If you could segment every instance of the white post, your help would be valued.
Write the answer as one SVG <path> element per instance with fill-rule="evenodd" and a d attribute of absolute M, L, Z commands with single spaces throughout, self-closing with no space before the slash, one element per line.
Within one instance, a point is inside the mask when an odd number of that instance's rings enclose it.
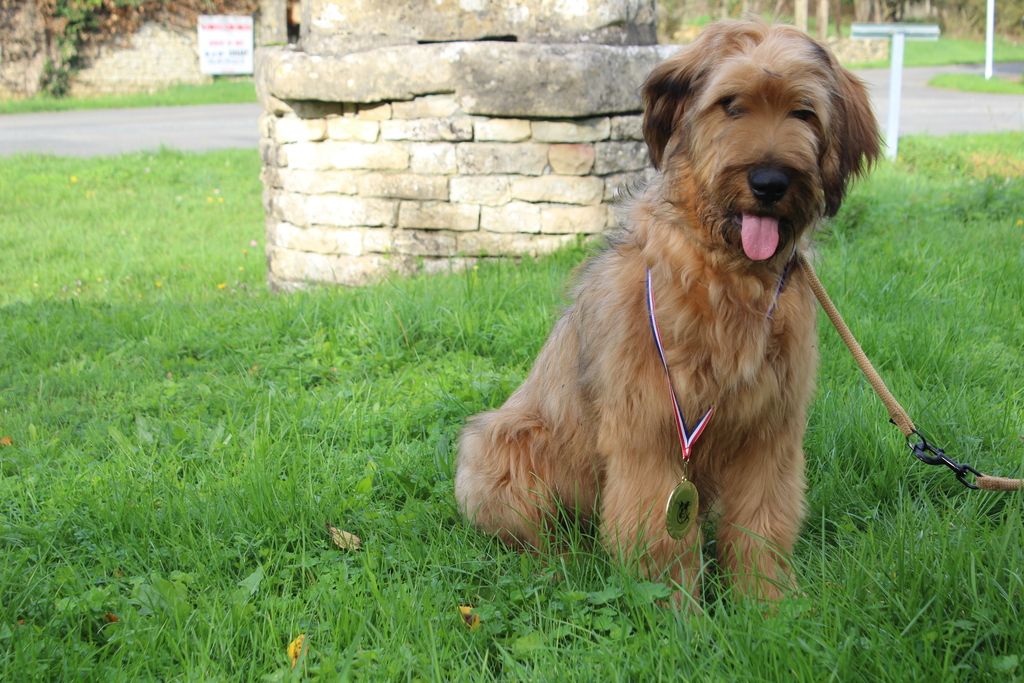
<path fill-rule="evenodd" d="M 993 72 L 993 53 L 994 31 L 995 4 L 994 0 L 987 0 L 986 23 L 986 43 L 985 66 L 985 79 L 988 80 L 992 78 Z"/>
<path fill-rule="evenodd" d="M 892 34 L 891 47 L 891 64 L 890 68 L 888 114 L 886 133 L 887 158 L 895 159 L 897 154 L 899 131 L 899 123 L 901 103 L 902 71 L 904 48 L 905 34 L 901 32 L 896 32 Z"/>

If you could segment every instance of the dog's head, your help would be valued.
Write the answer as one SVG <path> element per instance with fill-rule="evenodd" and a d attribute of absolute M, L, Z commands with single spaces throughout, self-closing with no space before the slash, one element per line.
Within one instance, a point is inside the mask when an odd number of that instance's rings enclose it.
<path fill-rule="evenodd" d="M 710 238 L 742 250 L 750 260 L 761 261 L 772 257 L 820 219 L 837 213 L 850 179 L 863 171 L 879 154 L 879 134 L 863 84 L 837 62 L 827 49 L 792 27 L 770 27 L 758 22 L 726 22 L 711 24 L 696 41 L 656 68 L 643 86 L 644 115 L 643 130 L 654 165 L 665 173 L 669 200 L 687 205 Z"/>

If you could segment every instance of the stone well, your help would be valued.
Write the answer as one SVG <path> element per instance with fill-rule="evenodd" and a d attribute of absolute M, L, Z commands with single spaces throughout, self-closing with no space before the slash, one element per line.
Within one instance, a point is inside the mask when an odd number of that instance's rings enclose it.
<path fill-rule="evenodd" d="M 439 272 L 463 266 L 476 259 L 540 254 L 606 229 L 613 221 L 611 205 L 620 186 L 643 179 L 650 165 L 641 134 L 639 87 L 652 67 L 676 48 L 655 45 L 655 0 L 522 0 L 513 4 L 480 0 L 305 0 L 299 46 L 262 48 L 257 55 L 257 85 L 263 107 L 261 137 L 270 284 L 290 290 L 311 283 L 361 284 L 391 273 Z"/>

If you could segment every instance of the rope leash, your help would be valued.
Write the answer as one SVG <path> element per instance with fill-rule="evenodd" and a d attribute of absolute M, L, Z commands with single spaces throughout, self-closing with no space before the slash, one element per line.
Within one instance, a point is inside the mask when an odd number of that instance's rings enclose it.
<path fill-rule="evenodd" d="M 810 263 L 803 254 L 797 254 L 798 265 L 806 276 L 817 299 L 865 376 L 887 409 L 891 420 L 905 436 L 914 456 L 926 464 L 935 465 L 944 465 L 954 472 L 958 480 L 967 488 L 1004 491 L 1012 491 L 1024 488 L 1024 480 L 985 475 L 967 464 L 957 462 L 951 458 L 940 448 L 930 443 L 917 429 L 908 414 L 889 390 L 853 335 L 828 295 Z M 973 483 L 968 479 L 969 475 L 974 477 Z"/>

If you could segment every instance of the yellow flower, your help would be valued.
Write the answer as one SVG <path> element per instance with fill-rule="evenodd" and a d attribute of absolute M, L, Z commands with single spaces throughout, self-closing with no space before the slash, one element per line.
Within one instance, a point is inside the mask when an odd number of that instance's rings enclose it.
<path fill-rule="evenodd" d="M 464 622 L 471 631 L 479 628 L 480 624 L 480 619 L 478 615 L 473 612 L 473 607 L 469 605 L 460 605 L 459 610 Z"/>
<path fill-rule="evenodd" d="M 69 179 L 70 183 L 74 184 L 78 183 L 79 179 L 76 175 L 71 175 Z"/>
<path fill-rule="evenodd" d="M 209 196 L 206 197 L 206 202 L 209 203 L 213 203 L 214 200 L 213 197 Z"/>
<path fill-rule="evenodd" d="M 217 287 L 218 290 L 222 290 L 226 288 L 227 287 L 227 283 L 219 283 L 218 282 Z"/>
<path fill-rule="evenodd" d="M 1024 226 L 1024 219 L 1017 219 L 1016 224 L 1015 222 L 1016 227 L 1020 227 Z"/>
<path fill-rule="evenodd" d="M 154 286 L 157 288 L 162 288 L 163 284 L 162 281 L 158 280 L 154 282 Z"/>
<path fill-rule="evenodd" d="M 304 650 L 304 646 L 305 634 L 299 634 L 294 640 L 290 642 L 287 648 L 287 653 L 290 660 L 292 668 L 294 668 L 298 662 L 299 658 L 302 654 Z"/>

